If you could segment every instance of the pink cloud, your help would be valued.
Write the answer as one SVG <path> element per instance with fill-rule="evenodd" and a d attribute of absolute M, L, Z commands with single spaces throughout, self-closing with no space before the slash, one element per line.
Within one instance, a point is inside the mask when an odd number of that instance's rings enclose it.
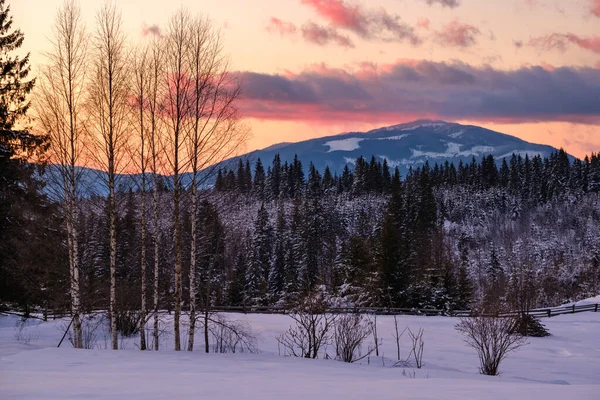
<path fill-rule="evenodd" d="M 573 44 L 579 47 L 579 48 L 591 51 L 595 53 L 600 53 L 600 36 L 592 36 L 584 37 L 571 33 L 562 34 L 558 33 L 554 33 L 544 36 L 534 38 L 529 41 L 529 45 L 537 48 L 541 50 L 548 50 L 557 49 L 561 51 L 565 51 L 569 44 Z"/>
<path fill-rule="evenodd" d="M 297 30 L 296 26 L 290 22 L 283 21 L 275 17 L 271 17 L 270 21 L 266 28 L 267 31 L 272 34 L 277 33 L 283 36 L 288 36 L 296 34 Z"/>
<path fill-rule="evenodd" d="M 476 44 L 477 38 L 482 32 L 475 26 L 455 20 L 445 26 L 441 30 L 436 33 L 436 38 L 439 43 L 445 46 L 460 47 L 469 47 Z"/>
<path fill-rule="evenodd" d="M 419 18 L 417 22 L 417 27 L 427 30 L 431 29 L 430 28 L 430 20 L 426 17 L 421 17 L 423 18 Z"/>
<path fill-rule="evenodd" d="M 593 15 L 600 18 L 600 0 L 589 0 L 590 2 L 590 10 Z"/>
<path fill-rule="evenodd" d="M 352 5 L 343 0 L 301 0 L 302 4 L 312 7 L 320 17 L 328 21 L 331 26 L 335 28 L 347 30 L 352 32 L 367 40 L 398 41 L 408 41 L 414 45 L 418 44 L 422 41 L 415 33 L 413 28 L 409 25 L 403 22 L 399 15 L 388 13 L 384 8 L 376 9 L 365 9 L 358 5 Z"/>
<path fill-rule="evenodd" d="M 302 26 L 302 37 L 308 42 L 322 46 L 330 44 L 335 44 L 344 47 L 354 47 L 353 42 L 346 36 L 340 34 L 334 29 L 330 27 L 324 27 L 311 22 L 310 22 Z"/>

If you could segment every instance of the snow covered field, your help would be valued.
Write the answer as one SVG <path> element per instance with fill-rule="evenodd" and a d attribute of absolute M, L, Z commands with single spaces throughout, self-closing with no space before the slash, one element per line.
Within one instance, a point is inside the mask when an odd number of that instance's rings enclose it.
<path fill-rule="evenodd" d="M 55 348 L 64 330 L 64 321 L 46 321 L 30 320 L 23 330 L 17 330 L 17 317 L 0 316 L 0 399 L 258 399 L 263 400 L 278 399 L 487 399 L 600 399 L 600 313 L 587 312 L 573 315 L 563 315 L 542 321 L 553 335 L 546 338 L 530 338 L 527 346 L 510 355 L 500 366 L 502 373 L 497 377 L 479 376 L 476 353 L 464 344 L 454 329 L 457 318 L 404 316 L 398 318 L 401 329 L 406 326 L 425 329 L 424 367 L 419 370 L 392 366 L 396 351 L 393 336 L 393 317 L 381 317 L 377 319 L 383 357 L 371 357 L 358 364 L 348 364 L 331 360 L 310 360 L 279 356 L 276 337 L 290 326 L 290 317 L 280 315 L 246 315 L 230 314 L 229 317 L 247 320 L 259 337 L 260 354 L 204 354 L 197 338 L 197 349 L 194 353 L 170 351 L 172 337 L 165 337 L 164 352 L 136 351 L 137 338 L 122 340 L 123 351 L 104 350 L 110 340 L 101 334 L 95 350 L 74 350 L 66 340 L 60 348 Z M 405 355 L 409 351 L 407 337 L 403 337 L 402 350 Z"/>

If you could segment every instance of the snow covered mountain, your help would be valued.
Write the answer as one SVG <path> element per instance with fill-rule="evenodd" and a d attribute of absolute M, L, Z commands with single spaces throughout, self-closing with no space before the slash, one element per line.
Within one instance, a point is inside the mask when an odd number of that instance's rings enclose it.
<path fill-rule="evenodd" d="M 492 154 L 498 163 L 514 154 L 548 157 L 556 149 L 550 146 L 530 143 L 512 136 L 476 126 L 430 120 L 419 120 L 413 122 L 375 129 L 367 132 L 351 132 L 294 143 L 280 143 L 221 162 L 220 168 L 236 169 L 239 159 L 248 160 L 253 165 L 259 157 L 266 167 L 270 165 L 275 155 L 279 154 L 282 162 L 292 162 L 296 154 L 306 169 L 311 161 L 321 173 L 327 165 L 334 174 L 340 175 L 346 165 L 353 169 L 356 159 L 362 155 L 368 162 L 373 155 L 380 160 L 386 159 L 391 168 L 398 167 L 404 177 L 409 168 L 422 166 L 427 160 L 431 166 L 449 161 L 457 165 L 461 161 L 470 162 L 474 156 L 478 162 L 483 155 Z M 84 168 L 81 172 L 81 187 L 84 197 L 92 194 L 106 195 L 107 191 L 103 182 L 105 172 Z M 118 176 L 118 186 L 123 190 L 140 187 L 141 174 L 132 174 Z M 191 182 L 191 174 L 181 174 L 182 183 L 186 186 Z M 164 176 L 164 184 L 170 185 L 170 177 Z M 211 184 L 215 178 L 211 176 L 205 183 Z M 49 166 L 52 171 L 55 166 Z"/>
<path fill-rule="evenodd" d="M 345 166 L 354 167 L 356 158 L 363 156 L 368 162 L 372 155 L 380 160 L 386 159 L 390 167 L 398 167 L 403 175 L 412 167 L 417 167 L 429 161 L 430 165 L 439 164 L 448 161 L 458 165 L 459 161 L 468 162 L 474 157 L 479 161 L 483 155 L 491 154 L 500 163 L 504 157 L 509 158 L 513 153 L 531 157 L 539 154 L 543 157 L 547 157 L 556 149 L 550 146 L 530 143 L 512 136 L 476 126 L 430 120 L 419 120 L 413 122 L 376 129 L 366 132 L 352 132 L 294 143 L 283 143 L 252 152 L 242 157 L 247 158 L 252 162 L 260 158 L 265 166 L 270 164 L 275 154 L 279 153 L 282 162 L 292 161 L 296 153 L 305 167 L 311 162 L 322 172 L 328 165 L 332 172 L 340 174 Z M 225 163 L 232 165 L 231 161 L 237 162 L 237 158 Z"/>

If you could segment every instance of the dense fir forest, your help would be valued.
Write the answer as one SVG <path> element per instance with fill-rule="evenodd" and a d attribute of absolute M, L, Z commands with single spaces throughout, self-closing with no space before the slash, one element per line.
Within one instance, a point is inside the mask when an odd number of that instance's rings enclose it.
<path fill-rule="evenodd" d="M 197 215 L 191 215 L 189 197 L 183 194 L 183 291 L 188 294 L 192 218 L 196 218 L 199 233 L 196 254 L 198 291 L 196 301 L 202 308 L 222 306 L 268 306 L 293 307 L 307 294 L 317 291 L 325 293 L 331 306 L 413 307 L 446 310 L 469 309 L 474 302 L 493 302 L 506 308 L 517 309 L 554 305 L 596 294 L 600 288 L 600 156 L 571 161 L 562 149 L 546 159 L 514 155 L 498 165 L 491 155 L 467 164 L 424 165 L 410 171 L 406 177 L 375 159 L 358 158 L 353 171 L 346 167 L 340 177 L 327 170 L 319 172 L 310 163 L 306 171 L 298 158 L 288 165 L 277 156 L 266 167 L 259 158 L 252 166 L 248 160 L 218 171 L 214 187 L 203 189 Z M 36 227 L 43 227 L 38 254 L 19 256 L 24 260 L 10 264 L 2 291 L 4 300 L 30 307 L 68 309 L 69 298 L 67 256 L 62 221 L 54 216 L 51 202 L 44 200 Z M 81 199 L 78 223 L 82 308 L 89 311 L 108 305 L 109 237 L 106 223 L 107 203 L 103 196 Z M 117 300 L 119 310 L 140 308 L 140 202 L 142 197 L 136 188 L 121 188 L 118 194 Z M 159 226 L 147 223 L 147 238 L 158 232 L 158 247 L 147 244 L 147 265 L 150 272 L 156 250 L 159 256 L 159 309 L 173 309 L 173 234 L 171 224 L 171 186 L 165 180 L 159 187 Z M 44 257 L 43 265 L 27 262 L 27 257 Z M 149 205 L 153 195 L 148 192 L 144 199 Z"/>

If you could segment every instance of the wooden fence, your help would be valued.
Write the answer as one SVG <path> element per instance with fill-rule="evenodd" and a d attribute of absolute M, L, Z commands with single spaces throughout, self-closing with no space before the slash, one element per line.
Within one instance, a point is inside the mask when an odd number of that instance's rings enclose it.
<path fill-rule="evenodd" d="M 328 309 L 327 312 L 337 314 L 354 313 L 384 315 L 404 315 L 437 316 L 464 317 L 471 315 L 472 310 L 451 310 L 404 308 L 364 307 L 334 307 Z M 526 313 L 537 318 L 547 318 L 565 314 L 571 314 L 585 312 L 598 312 L 599 308 L 599 304 L 594 304 L 578 305 L 533 309 L 525 312 Z M 282 307 L 260 306 L 247 307 L 237 306 L 237 307 L 232 306 L 228 307 L 213 307 L 210 312 L 219 312 L 253 314 L 289 314 L 290 310 Z M 70 311 L 55 311 L 46 313 L 47 319 L 53 319 L 70 316 Z M 500 316 L 517 316 L 525 311 L 514 311 L 500 314 Z M 31 318 L 41 318 L 43 314 L 40 310 L 30 313 Z M 0 314 L 9 314 L 23 316 L 23 313 L 12 311 L 0 311 Z M 91 313 L 105 313 L 106 309 L 95 309 Z M 165 310 L 159 312 L 163 314 L 172 312 Z M 197 312 L 201 313 L 204 311 L 198 310 Z M 148 314 L 152 314 L 151 309 Z"/>

